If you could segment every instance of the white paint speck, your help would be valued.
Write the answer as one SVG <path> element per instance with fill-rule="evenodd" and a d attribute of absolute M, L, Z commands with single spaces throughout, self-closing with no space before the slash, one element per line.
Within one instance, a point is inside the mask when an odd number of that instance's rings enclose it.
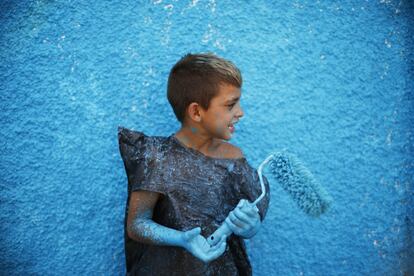
<path fill-rule="evenodd" d="M 392 134 L 393 130 L 392 130 L 388 132 L 386 140 L 387 144 L 387 145 L 391 145 L 392 139 Z"/>
<path fill-rule="evenodd" d="M 204 43 L 206 43 L 210 41 L 212 37 L 214 31 L 211 25 L 212 24 L 208 24 L 208 29 L 203 36 L 202 41 Z"/>
<path fill-rule="evenodd" d="M 144 22 L 145 24 L 149 24 L 152 23 L 152 18 L 150 17 L 144 17 Z"/>
<path fill-rule="evenodd" d="M 385 45 L 389 48 L 393 47 L 392 46 L 391 42 L 386 39 L 384 41 Z"/>
<path fill-rule="evenodd" d="M 199 1 L 200 0 L 192 0 L 189 6 L 191 8 L 196 6 Z"/>
<path fill-rule="evenodd" d="M 165 8 L 163 9 L 171 11 L 173 9 L 173 5 L 171 4 L 169 4 L 163 7 Z"/>
<path fill-rule="evenodd" d="M 212 13 L 214 13 L 216 8 L 216 4 L 215 0 L 210 0 L 209 5 Z"/>
<path fill-rule="evenodd" d="M 222 50 L 225 50 L 225 46 L 218 40 L 214 40 L 216 41 L 212 44 L 217 48 L 218 48 Z"/>

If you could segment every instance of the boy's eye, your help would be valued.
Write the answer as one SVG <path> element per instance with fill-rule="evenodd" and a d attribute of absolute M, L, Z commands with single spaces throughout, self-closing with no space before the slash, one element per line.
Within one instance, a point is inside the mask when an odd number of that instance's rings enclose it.
<path fill-rule="evenodd" d="M 233 109 L 231 108 L 236 104 L 234 103 L 230 105 L 228 105 L 229 109 Z"/>

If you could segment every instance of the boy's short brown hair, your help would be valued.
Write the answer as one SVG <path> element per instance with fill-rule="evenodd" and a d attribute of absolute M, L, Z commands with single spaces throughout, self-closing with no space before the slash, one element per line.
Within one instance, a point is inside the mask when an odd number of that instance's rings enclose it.
<path fill-rule="evenodd" d="M 230 61 L 217 56 L 211 53 L 201 53 L 199 54 L 188 54 L 181 58 L 173 67 L 170 72 L 168 80 L 167 97 L 178 120 L 183 124 L 187 107 L 190 103 L 195 102 L 201 105 L 207 111 L 211 99 L 218 94 L 220 84 L 224 83 L 233 85 L 239 88 L 242 86 L 242 78 L 240 70 Z"/>

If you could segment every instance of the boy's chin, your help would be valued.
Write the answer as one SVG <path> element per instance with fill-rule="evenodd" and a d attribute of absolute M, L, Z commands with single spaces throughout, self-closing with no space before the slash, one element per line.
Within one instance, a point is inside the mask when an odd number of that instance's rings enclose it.
<path fill-rule="evenodd" d="M 217 139 L 226 140 L 228 141 L 229 140 L 233 137 L 234 133 L 232 133 L 228 130 L 224 131 L 222 131 L 218 133 L 216 131 L 216 134 L 214 135 Z"/>
<path fill-rule="evenodd" d="M 224 134 L 222 139 L 224 140 L 228 140 L 227 141 L 231 139 L 233 136 L 233 134 L 229 132 L 230 133 L 226 133 L 225 136 Z"/>

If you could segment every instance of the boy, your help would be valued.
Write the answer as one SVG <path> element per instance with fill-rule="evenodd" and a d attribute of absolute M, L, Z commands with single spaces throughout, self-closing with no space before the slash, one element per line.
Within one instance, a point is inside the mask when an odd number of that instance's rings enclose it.
<path fill-rule="evenodd" d="M 127 271 L 128 275 L 251 275 L 251 269 L 242 238 L 250 238 L 256 234 L 267 211 L 269 200 L 269 194 L 259 203 L 258 208 L 247 206 L 242 208 L 243 198 L 253 202 L 261 192 L 257 172 L 248 163 L 240 149 L 223 140 L 230 140 L 235 130 L 234 126 L 244 114 L 240 106 L 242 79 L 239 69 L 231 62 L 211 54 L 188 54 L 175 64 L 169 75 L 167 97 L 177 118 L 181 123 L 181 129 L 168 137 L 148 136 L 140 132 L 119 128 L 119 138 L 120 150 L 128 177 L 128 201 L 125 220 L 125 240 Z M 210 246 L 205 238 L 212 234 L 222 223 L 226 223 L 233 233 L 227 240 L 222 236 Z M 264 176 L 267 191 L 269 191 L 267 180 Z"/>

